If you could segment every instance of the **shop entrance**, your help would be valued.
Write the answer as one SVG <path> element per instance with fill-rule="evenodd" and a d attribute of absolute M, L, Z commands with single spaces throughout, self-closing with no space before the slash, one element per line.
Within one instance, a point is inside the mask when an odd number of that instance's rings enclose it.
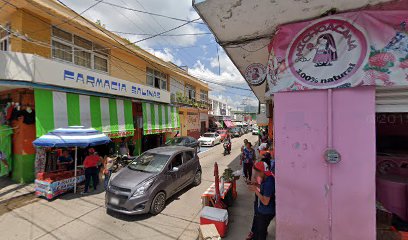
<path fill-rule="evenodd" d="M 377 149 L 376 172 L 376 189 L 377 211 L 377 233 L 380 239 L 394 239 L 393 236 L 398 237 L 398 233 L 389 229 L 395 229 L 398 231 L 408 231 L 408 98 L 404 93 L 408 89 L 399 89 L 385 90 L 377 89 L 376 112 L 376 139 Z"/>
<path fill-rule="evenodd" d="M 142 138 L 142 152 L 144 152 L 151 149 L 162 146 L 164 143 L 164 133 L 159 133 L 161 134 L 157 134 L 143 135 Z"/>

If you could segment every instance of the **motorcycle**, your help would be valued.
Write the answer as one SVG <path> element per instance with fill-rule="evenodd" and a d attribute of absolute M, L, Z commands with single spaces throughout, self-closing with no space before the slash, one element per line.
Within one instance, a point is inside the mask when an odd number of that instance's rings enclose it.
<path fill-rule="evenodd" d="M 112 171 L 115 172 L 116 172 L 122 168 L 125 167 L 131 163 L 136 157 L 134 157 L 126 155 L 120 155 L 117 153 L 112 167 Z"/>
<path fill-rule="evenodd" d="M 227 142 L 227 141 L 223 143 L 224 151 L 224 156 L 231 153 L 231 142 Z"/>

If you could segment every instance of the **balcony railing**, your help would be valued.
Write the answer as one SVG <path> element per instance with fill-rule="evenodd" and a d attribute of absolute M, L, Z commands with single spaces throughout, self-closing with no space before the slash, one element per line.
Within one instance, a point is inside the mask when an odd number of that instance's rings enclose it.
<path fill-rule="evenodd" d="M 176 93 L 178 94 L 171 94 L 171 103 L 180 106 L 186 106 L 193 107 L 201 109 L 210 109 L 211 104 L 207 101 L 199 101 L 194 99 L 190 99 L 186 96 L 180 93 Z"/>

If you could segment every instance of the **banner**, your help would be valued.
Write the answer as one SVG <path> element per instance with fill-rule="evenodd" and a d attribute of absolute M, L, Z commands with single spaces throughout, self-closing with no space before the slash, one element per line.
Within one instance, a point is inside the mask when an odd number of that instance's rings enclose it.
<path fill-rule="evenodd" d="M 281 27 L 270 45 L 270 55 L 266 69 L 266 76 L 267 82 L 266 95 L 270 96 L 274 93 L 279 92 L 316 89 L 345 88 L 366 85 L 389 86 L 408 86 L 408 29 L 406 25 L 408 20 L 408 11 L 402 10 L 400 11 L 368 11 L 352 12 L 334 15 L 316 20 L 286 25 Z"/>

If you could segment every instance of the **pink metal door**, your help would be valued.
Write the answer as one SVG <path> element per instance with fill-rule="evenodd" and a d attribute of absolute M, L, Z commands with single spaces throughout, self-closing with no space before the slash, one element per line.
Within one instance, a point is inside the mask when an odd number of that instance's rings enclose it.
<path fill-rule="evenodd" d="M 337 240 L 354 239 L 375 240 L 375 157 L 376 153 L 375 140 L 375 89 L 371 87 L 360 87 L 358 88 L 298 92 L 288 93 L 279 93 L 274 96 L 275 112 L 275 128 L 277 191 L 277 240 L 316 240 L 324 239 Z M 341 163 L 333 164 L 327 164 L 324 158 L 324 151 L 330 147 L 336 149 L 341 155 Z"/>

